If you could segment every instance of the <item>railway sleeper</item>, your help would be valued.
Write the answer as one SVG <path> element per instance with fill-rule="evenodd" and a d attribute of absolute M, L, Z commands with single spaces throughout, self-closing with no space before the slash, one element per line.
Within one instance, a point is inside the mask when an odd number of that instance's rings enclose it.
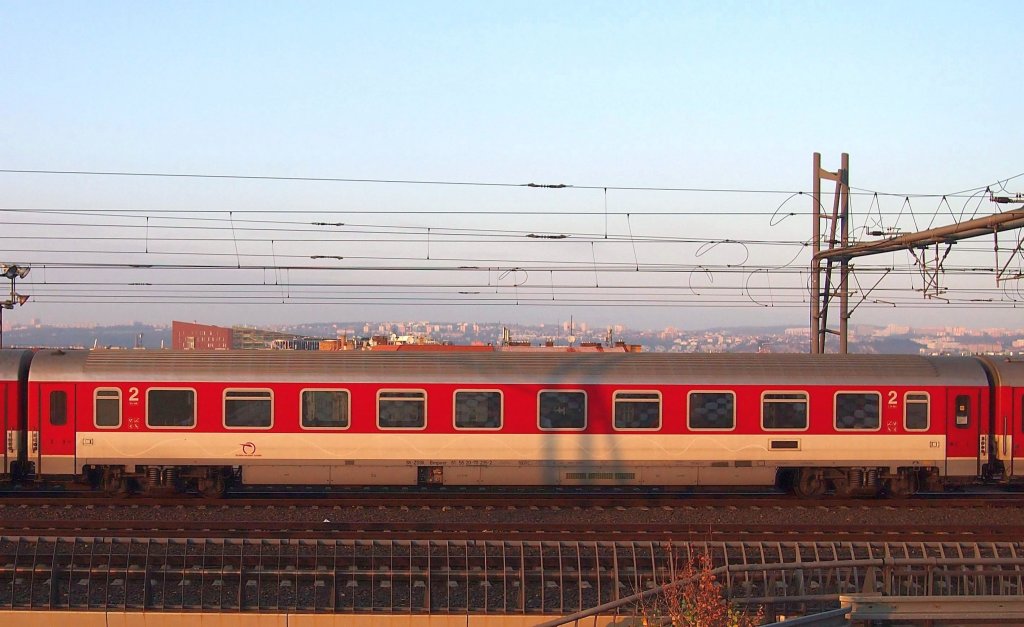
<path fill-rule="evenodd" d="M 870 497 L 884 495 L 896 498 L 904 498 L 912 495 L 922 489 L 932 490 L 941 488 L 941 480 L 936 468 L 901 467 L 894 469 L 883 467 L 811 467 L 782 469 L 779 473 L 778 486 L 803 498 L 815 498 L 824 496 L 828 491 L 839 497 L 866 496 Z"/>

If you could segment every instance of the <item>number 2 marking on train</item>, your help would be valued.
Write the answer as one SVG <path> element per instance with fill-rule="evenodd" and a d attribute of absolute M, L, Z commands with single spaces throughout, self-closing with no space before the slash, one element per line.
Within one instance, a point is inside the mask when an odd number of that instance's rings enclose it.
<path fill-rule="evenodd" d="M 128 391 L 129 393 L 129 399 L 128 397 L 129 402 L 133 404 L 137 404 L 138 402 L 139 391 L 138 387 L 130 387 Z"/>
<path fill-rule="evenodd" d="M 898 395 L 896 391 L 893 390 L 888 392 L 888 406 L 893 407 L 897 406 L 897 399 Z"/>

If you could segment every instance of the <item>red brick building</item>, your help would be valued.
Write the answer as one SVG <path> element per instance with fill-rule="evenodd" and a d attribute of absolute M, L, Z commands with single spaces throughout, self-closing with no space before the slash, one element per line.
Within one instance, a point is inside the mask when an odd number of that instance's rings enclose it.
<path fill-rule="evenodd" d="M 231 328 L 183 322 L 172 321 L 172 346 L 174 350 L 232 350 L 233 333 Z"/>

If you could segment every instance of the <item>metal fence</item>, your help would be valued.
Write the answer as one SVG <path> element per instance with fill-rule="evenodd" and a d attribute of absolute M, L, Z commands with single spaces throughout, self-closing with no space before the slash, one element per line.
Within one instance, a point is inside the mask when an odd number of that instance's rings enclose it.
<path fill-rule="evenodd" d="M 633 596 L 655 590 L 676 578 L 686 560 L 701 553 L 709 555 L 726 595 L 739 602 L 766 606 L 770 613 L 815 611 L 835 607 L 841 594 L 880 592 L 896 595 L 1016 595 L 1024 592 L 1024 543 L 715 542 L 662 544 L 649 542 L 518 542 L 431 540 L 312 540 L 47 538 L 0 536 L 0 609 L 58 609 L 340 613 L 385 612 L 447 614 L 524 614 L 569 615 L 605 604 L 604 613 L 634 613 Z"/>

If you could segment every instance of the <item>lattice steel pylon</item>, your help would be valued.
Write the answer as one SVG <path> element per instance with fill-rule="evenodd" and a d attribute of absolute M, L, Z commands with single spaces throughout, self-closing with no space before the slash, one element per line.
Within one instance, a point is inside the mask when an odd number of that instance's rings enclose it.
<path fill-rule="evenodd" d="M 840 170 L 833 172 L 821 169 L 821 153 L 813 153 L 813 181 L 812 204 L 813 227 L 812 238 L 810 334 L 812 354 L 825 354 L 827 334 L 838 334 L 840 344 L 839 353 L 847 353 L 849 306 L 848 282 L 850 269 L 848 257 L 822 256 L 822 237 L 823 225 L 828 233 L 826 253 L 847 248 L 849 241 L 849 153 L 842 153 Z M 823 179 L 836 182 L 831 213 L 826 213 L 821 201 L 821 184 Z M 828 329 L 828 312 L 838 296 L 840 322 L 838 331 Z M 833 281 L 836 258 L 839 264 L 839 283 Z"/>

